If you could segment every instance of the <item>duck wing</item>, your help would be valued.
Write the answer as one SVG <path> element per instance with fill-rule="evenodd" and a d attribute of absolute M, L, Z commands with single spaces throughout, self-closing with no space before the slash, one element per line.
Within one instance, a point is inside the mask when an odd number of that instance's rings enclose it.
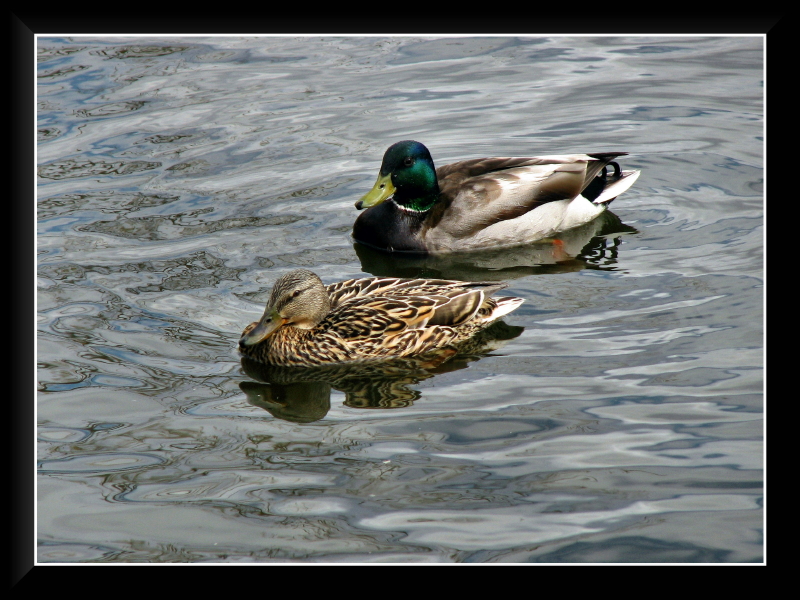
<path fill-rule="evenodd" d="M 443 282 L 455 285 L 416 286 L 405 289 L 398 287 L 380 294 L 352 298 L 341 303 L 332 310 L 324 321 L 326 328 L 349 340 L 395 335 L 409 329 L 423 329 L 438 326 L 457 327 L 478 316 L 481 322 L 495 311 L 498 302 L 488 296 L 506 284 L 480 282 L 476 285 L 459 282 Z M 408 282 L 417 280 L 404 280 Z"/>
<path fill-rule="evenodd" d="M 348 291 L 359 290 L 367 295 L 355 296 L 341 300 L 318 326 L 321 338 L 328 340 L 323 346 L 336 349 L 345 355 L 356 353 L 364 358 L 401 357 L 447 346 L 467 338 L 481 328 L 518 307 L 524 301 L 520 298 L 489 298 L 492 293 L 506 287 L 506 283 L 416 279 L 370 278 L 346 281 Z M 333 295 L 343 291 L 334 289 Z"/>
<path fill-rule="evenodd" d="M 545 156 L 524 158 L 504 157 L 476 159 L 446 165 L 437 169 L 442 201 L 434 209 L 429 220 L 428 228 L 439 227 L 456 238 L 470 236 L 493 224 L 518 217 L 546 203 L 558 200 L 572 200 L 591 184 L 603 168 L 625 152 L 611 152 L 590 154 Z"/>
<path fill-rule="evenodd" d="M 488 295 L 507 286 L 496 282 L 466 282 L 453 280 L 423 279 L 379 278 L 364 278 L 347 280 L 326 286 L 332 309 L 337 307 L 350 300 L 358 298 L 383 296 L 388 294 L 393 295 L 418 295 L 435 294 L 441 291 L 455 289 L 481 289 Z"/>

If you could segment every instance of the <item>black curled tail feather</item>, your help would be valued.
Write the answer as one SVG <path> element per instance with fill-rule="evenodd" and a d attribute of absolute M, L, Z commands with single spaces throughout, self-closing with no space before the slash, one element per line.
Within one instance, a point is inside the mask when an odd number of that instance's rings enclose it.
<path fill-rule="evenodd" d="M 608 159 L 627 154 L 623 152 L 618 153 L 612 153 L 592 154 L 588 155 L 603 160 L 607 160 L 600 170 L 589 182 L 580 194 L 588 200 L 593 202 L 599 197 L 609 184 L 613 183 L 622 178 L 622 172 L 618 162 Z M 608 166 L 613 168 L 614 172 L 610 176 L 608 173 Z"/>

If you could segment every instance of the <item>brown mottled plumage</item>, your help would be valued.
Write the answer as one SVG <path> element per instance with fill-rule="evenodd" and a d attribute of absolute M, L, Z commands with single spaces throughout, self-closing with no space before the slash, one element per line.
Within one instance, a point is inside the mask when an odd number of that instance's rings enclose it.
<path fill-rule="evenodd" d="M 243 381 L 238 384 L 250 403 L 266 410 L 279 419 L 308 423 L 324 418 L 330 408 L 331 388 L 345 393 L 344 405 L 352 408 L 387 409 L 406 407 L 421 397 L 421 392 L 413 386 L 439 374 L 463 369 L 481 357 L 497 349 L 522 333 L 524 328 L 507 324 L 498 320 L 459 344 L 408 357 L 374 361 L 365 361 L 309 367 L 285 367 L 265 364 L 245 356 L 240 359 L 243 372 L 255 381 Z"/>
<path fill-rule="evenodd" d="M 389 359 L 416 355 L 463 342 L 497 319 L 518 307 L 524 300 L 512 297 L 494 299 L 489 296 L 506 285 L 496 283 L 417 279 L 376 278 L 353 279 L 326 286 L 312 271 L 301 269 L 283 275 L 276 281 L 262 319 L 246 327 L 239 342 L 240 353 L 267 364 L 283 366 L 315 366 L 345 362 Z"/>

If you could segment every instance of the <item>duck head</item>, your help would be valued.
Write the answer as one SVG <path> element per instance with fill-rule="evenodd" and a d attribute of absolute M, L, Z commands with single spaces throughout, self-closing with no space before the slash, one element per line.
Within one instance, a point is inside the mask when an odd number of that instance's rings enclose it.
<path fill-rule="evenodd" d="M 260 321 L 248 325 L 239 341 L 240 346 L 252 346 L 261 342 L 284 326 L 291 326 L 303 329 L 311 329 L 321 322 L 330 310 L 330 301 L 324 285 L 316 274 L 303 268 L 285 274 L 276 281 L 272 290 L 264 313 Z"/>
<path fill-rule="evenodd" d="M 391 197 L 398 204 L 408 210 L 422 212 L 429 210 L 439 197 L 439 189 L 435 169 L 429 150 L 422 144 L 412 140 L 405 140 L 394 144 L 388 148 L 384 155 L 378 178 L 372 189 L 355 204 L 357 209 L 368 208 L 377 205 Z"/>

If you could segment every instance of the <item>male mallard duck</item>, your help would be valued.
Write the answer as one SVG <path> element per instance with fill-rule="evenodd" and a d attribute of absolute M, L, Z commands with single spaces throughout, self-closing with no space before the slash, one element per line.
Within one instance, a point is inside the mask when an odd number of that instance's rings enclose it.
<path fill-rule="evenodd" d="M 315 273 L 300 268 L 281 276 L 275 283 L 262 319 L 245 327 L 239 344 L 240 353 L 267 364 L 283 366 L 316 366 L 345 362 L 397 358 L 415 355 L 463 342 L 497 319 L 517 308 L 524 300 L 516 297 L 490 298 L 491 294 L 507 286 L 501 283 L 414 279 L 378 278 L 353 279 L 325 286 Z"/>
<path fill-rule="evenodd" d="M 354 223 L 353 234 L 355 241 L 384 250 L 432 254 L 513 246 L 535 242 L 589 222 L 602 213 L 613 199 L 630 187 L 641 171 L 621 171 L 614 159 L 628 153 L 616 152 L 519 158 L 486 158 L 467 160 L 435 168 L 429 150 L 419 142 L 408 140 L 392 144 L 385 153 L 377 181 L 371 191 L 355 204 L 357 209 L 368 208 Z M 608 173 L 608 166 L 613 166 L 613 174 Z"/>

